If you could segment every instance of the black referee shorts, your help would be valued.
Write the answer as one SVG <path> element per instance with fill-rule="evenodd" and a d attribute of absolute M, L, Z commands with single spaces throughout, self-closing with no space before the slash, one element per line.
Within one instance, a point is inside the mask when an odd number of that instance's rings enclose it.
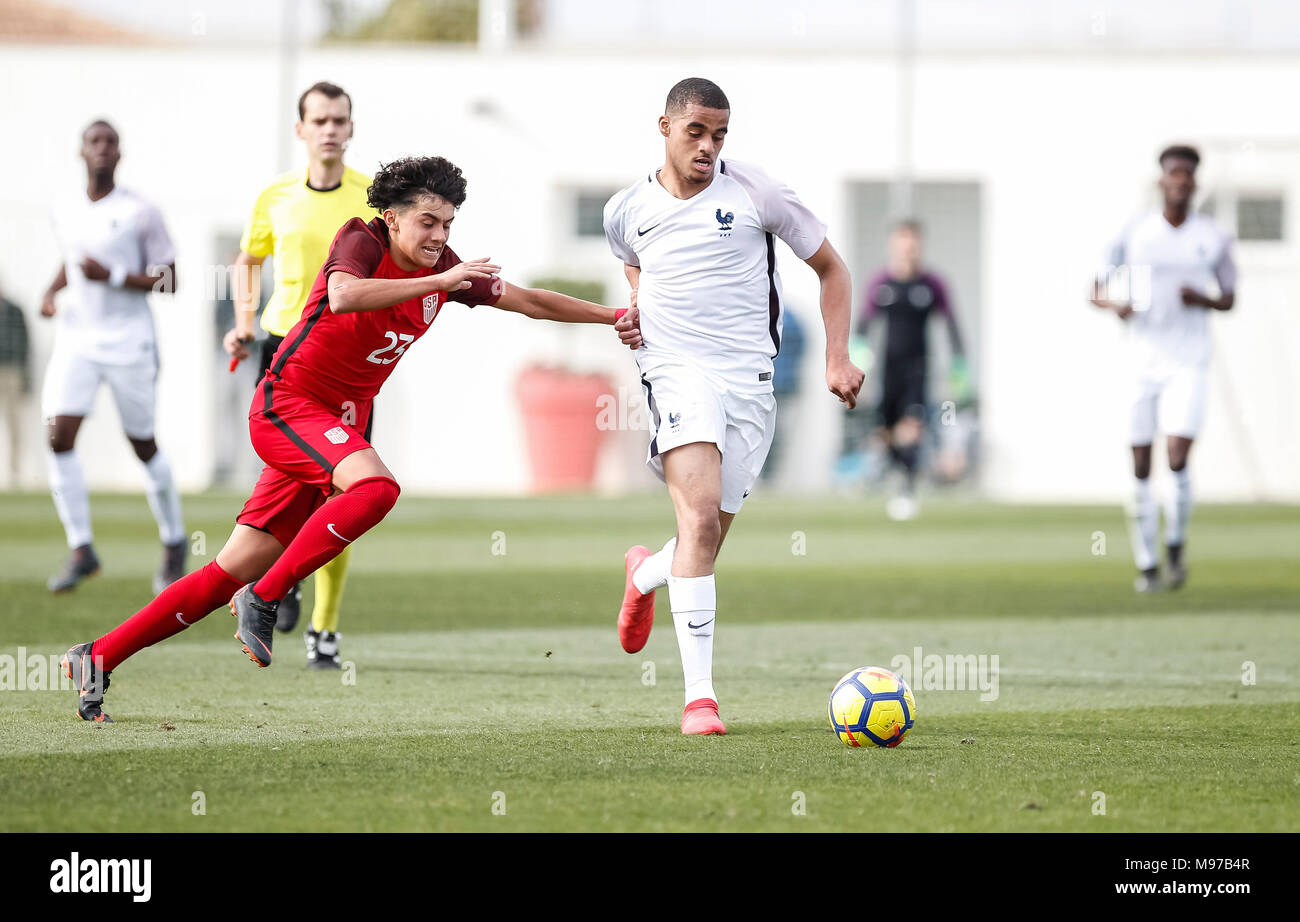
<path fill-rule="evenodd" d="M 891 429 L 906 416 L 910 416 L 922 422 L 926 419 L 926 387 L 927 367 L 923 357 L 919 359 L 887 361 L 883 370 L 882 395 L 878 411 L 885 427 Z"/>

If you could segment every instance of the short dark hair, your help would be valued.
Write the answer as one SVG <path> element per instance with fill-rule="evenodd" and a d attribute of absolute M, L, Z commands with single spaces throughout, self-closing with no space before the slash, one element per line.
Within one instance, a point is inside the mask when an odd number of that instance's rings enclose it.
<path fill-rule="evenodd" d="M 311 93 L 319 93 L 330 99 L 336 99 L 342 97 L 347 98 L 349 107 L 349 117 L 351 117 L 352 109 L 352 101 L 350 96 L 344 89 L 337 85 L 326 81 L 319 81 L 303 92 L 298 101 L 298 112 L 300 121 L 305 118 L 305 100 Z"/>
<path fill-rule="evenodd" d="M 443 157 L 405 157 L 382 165 L 368 189 L 368 203 L 378 211 L 415 204 L 421 195 L 437 195 L 459 209 L 465 200 L 467 184 L 459 168 Z"/>
<path fill-rule="evenodd" d="M 88 124 L 83 130 L 82 137 L 83 142 L 92 129 L 100 126 L 108 128 L 112 132 L 115 137 L 120 137 L 118 132 L 115 127 L 111 123 L 104 119 L 96 119 Z"/>
<path fill-rule="evenodd" d="M 1158 157 L 1158 164 L 1163 168 L 1167 159 L 1175 158 L 1190 160 L 1193 171 L 1199 166 L 1200 154 L 1195 147 L 1188 145 L 1172 145 L 1165 148 Z"/>
<path fill-rule="evenodd" d="M 675 84 L 669 92 L 665 103 L 665 113 L 670 114 L 680 111 L 693 104 L 707 108 L 729 110 L 730 106 L 725 94 L 717 84 L 705 78 L 694 77 L 684 79 Z"/>
<path fill-rule="evenodd" d="M 902 218 L 893 223 L 890 230 L 891 233 L 904 232 L 908 232 L 918 237 L 924 236 L 923 226 L 921 222 L 914 218 Z"/>

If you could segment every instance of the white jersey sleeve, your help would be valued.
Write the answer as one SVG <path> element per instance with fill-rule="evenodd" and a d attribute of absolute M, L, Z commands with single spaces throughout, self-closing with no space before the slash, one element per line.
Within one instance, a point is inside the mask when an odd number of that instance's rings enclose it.
<path fill-rule="evenodd" d="M 145 203 L 141 209 L 140 220 L 140 244 L 145 268 L 172 265 L 176 259 L 175 247 L 168 233 L 160 211 L 152 205 Z"/>
<path fill-rule="evenodd" d="M 727 159 L 725 163 L 726 174 L 736 180 L 746 191 L 758 209 L 764 228 L 783 240 L 800 259 L 806 260 L 815 254 L 825 240 L 827 227 L 797 196 L 791 188 L 770 176 L 755 164 Z"/>
<path fill-rule="evenodd" d="M 609 199 L 604 208 L 603 227 L 612 253 L 626 264 L 640 267 L 640 262 L 625 235 L 626 221 L 626 206 L 634 191 L 629 188 L 617 193 Z"/>

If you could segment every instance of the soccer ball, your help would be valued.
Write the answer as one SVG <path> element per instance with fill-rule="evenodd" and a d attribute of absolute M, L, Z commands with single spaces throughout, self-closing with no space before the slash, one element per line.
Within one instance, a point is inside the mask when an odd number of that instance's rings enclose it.
<path fill-rule="evenodd" d="M 837 682 L 830 696 L 829 715 L 831 727 L 844 744 L 851 747 L 870 745 L 891 748 L 899 745 L 913 725 L 916 713 L 916 705 L 910 689 L 902 678 L 893 672 L 879 667 L 863 667 L 849 672 Z"/>

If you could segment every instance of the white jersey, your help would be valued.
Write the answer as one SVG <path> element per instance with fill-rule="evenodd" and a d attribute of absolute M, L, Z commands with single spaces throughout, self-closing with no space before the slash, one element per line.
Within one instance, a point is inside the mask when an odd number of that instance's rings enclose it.
<path fill-rule="evenodd" d="M 1183 305 L 1180 289 L 1186 285 L 1205 295 L 1215 283 L 1223 295 L 1235 290 L 1236 276 L 1230 237 L 1209 217 L 1191 212 L 1179 227 L 1172 227 L 1158 208 L 1139 217 L 1129 224 L 1107 252 L 1108 265 L 1127 269 L 1127 292 L 1107 292 L 1132 302 L 1134 313 L 1128 321 L 1132 359 L 1140 371 L 1157 371 L 1185 365 L 1205 365 L 1211 353 L 1208 308 Z"/>
<path fill-rule="evenodd" d="M 79 266 L 89 256 L 110 270 L 119 265 L 131 274 L 142 274 L 151 266 L 168 266 L 175 261 L 175 249 L 157 209 L 134 193 L 116 186 L 106 197 L 92 202 L 84 193 L 60 208 L 55 219 L 55 231 L 64 259 L 68 293 L 65 305 L 59 312 L 58 347 L 106 364 L 130 364 L 155 351 L 155 333 L 147 292 L 111 286 L 107 281 L 87 280 Z"/>
<path fill-rule="evenodd" d="M 774 357 L 779 352 L 783 319 L 780 278 L 776 270 L 775 236 L 783 240 L 801 260 L 813 256 L 825 239 L 826 227 L 789 189 L 752 164 L 719 159 L 710 185 L 689 199 L 677 199 L 661 185 L 655 172 L 611 197 L 604 209 L 604 228 L 612 252 L 629 265 L 641 267 L 637 302 L 643 343 L 636 356 L 643 373 L 662 364 L 683 361 L 710 372 L 733 387 L 770 391 Z"/>

